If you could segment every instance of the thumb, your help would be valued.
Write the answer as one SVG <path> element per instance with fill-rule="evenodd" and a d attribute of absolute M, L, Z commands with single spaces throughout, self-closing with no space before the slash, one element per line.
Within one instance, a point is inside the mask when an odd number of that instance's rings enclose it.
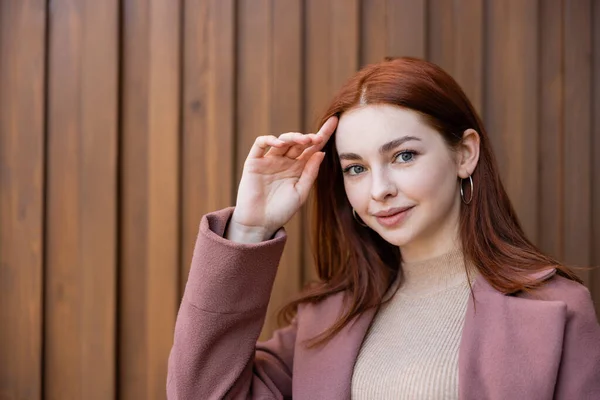
<path fill-rule="evenodd" d="M 300 195 L 301 201 L 304 202 L 308 196 L 311 188 L 318 174 L 319 168 L 325 156 L 325 152 L 316 152 L 310 157 L 305 166 L 301 176 L 295 186 L 297 191 Z"/>

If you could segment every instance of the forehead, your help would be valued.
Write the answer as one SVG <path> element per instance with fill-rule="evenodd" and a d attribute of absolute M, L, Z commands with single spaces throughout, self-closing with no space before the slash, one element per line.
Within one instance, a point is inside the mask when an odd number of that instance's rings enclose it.
<path fill-rule="evenodd" d="M 435 136 L 440 136 L 437 132 L 425 123 L 417 112 L 404 108 L 388 105 L 370 105 L 359 107 L 346 112 L 340 118 L 336 132 L 336 148 L 338 153 L 353 150 L 360 150 L 378 146 L 385 142 L 407 135 L 419 137 L 423 142 L 435 140 Z"/>

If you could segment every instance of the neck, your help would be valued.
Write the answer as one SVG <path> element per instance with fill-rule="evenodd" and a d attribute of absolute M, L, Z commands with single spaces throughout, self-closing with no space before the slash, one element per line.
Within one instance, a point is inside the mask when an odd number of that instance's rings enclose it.
<path fill-rule="evenodd" d="M 447 252 L 416 261 L 403 261 L 401 267 L 402 276 L 401 281 L 401 286 L 398 293 L 402 296 L 413 297 L 423 297 L 458 287 L 467 284 L 467 269 L 474 273 L 473 266 L 465 260 L 461 247 L 455 247 Z M 475 274 L 472 274 L 471 279 L 474 279 Z"/>

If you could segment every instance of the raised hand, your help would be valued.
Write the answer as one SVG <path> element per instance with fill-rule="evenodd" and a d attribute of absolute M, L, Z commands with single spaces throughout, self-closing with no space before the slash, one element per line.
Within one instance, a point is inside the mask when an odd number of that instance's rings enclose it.
<path fill-rule="evenodd" d="M 337 117 L 330 117 L 316 134 L 285 133 L 277 137 L 271 135 L 258 137 L 253 145 L 245 162 L 241 180 L 239 185 L 236 206 L 226 233 L 228 239 L 240 242 L 258 242 L 270 238 L 275 232 L 292 218 L 306 200 L 311 187 L 317 176 L 320 165 L 324 157 L 324 153 L 320 151 L 334 132 L 337 125 Z"/>

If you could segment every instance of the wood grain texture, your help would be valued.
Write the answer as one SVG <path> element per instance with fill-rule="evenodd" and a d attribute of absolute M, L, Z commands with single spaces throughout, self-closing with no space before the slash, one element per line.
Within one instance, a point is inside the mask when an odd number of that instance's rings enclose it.
<path fill-rule="evenodd" d="M 117 88 L 118 48 L 117 34 L 118 6 L 116 1 L 85 1 L 60 0 L 53 3 L 49 31 L 48 100 L 47 215 L 46 231 L 45 352 L 44 363 L 45 399 L 81 398 L 90 399 L 113 399 L 115 394 L 116 244 L 117 232 L 117 132 L 118 92 Z"/>
<path fill-rule="evenodd" d="M 122 1 L 62 0 L 0 1 L 0 326 L 0 399 L 164 399 L 167 362 L 177 307 L 185 284 L 201 215 L 234 204 L 243 163 L 256 136 L 294 131 L 312 132 L 334 93 L 360 67 L 390 56 L 423 56 L 439 64 L 456 79 L 485 119 L 508 192 L 530 238 L 547 252 L 569 265 L 600 266 L 600 4 L 591 0 L 133 0 Z M 268 338 L 277 326 L 274 313 L 306 283 L 316 277 L 310 247 L 309 212 L 305 206 L 286 226 L 288 237 L 261 337 Z M 600 269 L 581 272 L 600 314 Z"/>
<path fill-rule="evenodd" d="M 358 70 L 360 63 L 360 20 L 359 13 L 361 9 L 358 1 L 331 0 L 324 2 L 313 0 L 308 0 L 306 4 L 306 35 L 304 64 L 306 73 L 305 90 L 304 121 L 306 131 L 315 132 L 319 129 L 318 122 L 328 106 L 333 96 L 350 76 Z M 312 244 L 311 228 L 312 224 L 312 195 L 302 209 L 304 238 L 303 247 L 303 284 L 317 280 L 317 275 L 314 263 L 314 255 L 311 248 Z"/>
<path fill-rule="evenodd" d="M 360 67 L 364 66 L 368 64 L 375 63 L 383 60 L 387 53 L 386 10 L 386 6 L 387 0 L 371 0 L 360 2 Z"/>
<path fill-rule="evenodd" d="M 591 241 L 592 247 L 592 265 L 597 268 L 591 273 L 592 282 L 590 288 L 595 304 L 597 314 L 600 321 L 600 214 L 600 2 L 592 2 L 592 26 L 593 30 L 592 37 L 592 68 L 593 96 L 592 101 L 593 107 L 592 112 L 593 118 L 592 122 L 593 126 L 592 135 L 593 148 L 592 161 L 592 185 L 593 189 L 592 196 L 592 237 Z"/>
<path fill-rule="evenodd" d="M 208 212 L 235 204 L 234 189 L 234 120 L 235 60 L 235 8 L 233 0 L 186 0 L 184 4 L 183 66 L 182 141 L 182 199 L 181 210 L 182 220 L 180 294 L 182 294 L 187 280 L 194 246 L 201 216 Z"/>
<path fill-rule="evenodd" d="M 564 176 L 564 155 L 563 151 L 564 135 L 564 80 L 563 57 L 564 53 L 563 20 L 563 0 L 553 0 L 540 3 L 540 32 L 542 40 L 540 42 L 540 123 L 539 149 L 540 187 L 539 219 L 538 230 L 538 243 L 542 250 L 559 259 L 563 258 L 564 215 L 563 208 Z"/>
<path fill-rule="evenodd" d="M 301 3 L 295 0 L 272 0 L 271 6 L 273 15 L 272 30 L 273 37 L 271 50 L 272 66 L 270 132 L 276 135 L 286 132 L 302 132 L 302 33 L 303 11 Z M 263 328 L 261 339 L 268 339 L 271 335 L 272 331 L 278 327 L 276 313 L 301 289 L 302 267 L 302 215 L 299 211 L 285 226 L 288 237 L 277 273 L 267 313 L 267 319 Z"/>
<path fill-rule="evenodd" d="M 564 16 L 565 51 L 564 55 L 565 83 L 564 95 L 565 113 L 564 125 L 565 133 L 563 150 L 565 159 L 564 170 L 564 258 L 567 263 L 587 268 L 591 262 L 591 153 L 591 57 L 591 2 L 587 0 L 566 0 Z M 591 278 L 589 271 L 584 271 L 579 274 L 588 286 Z"/>
<path fill-rule="evenodd" d="M 172 342 L 174 321 L 178 303 L 179 231 L 179 151 L 180 3 L 167 0 L 131 0 L 125 2 L 124 17 L 122 141 L 121 212 L 121 256 L 119 334 L 119 397 L 123 399 L 148 399 L 163 398 L 167 368 L 167 359 Z"/>
<path fill-rule="evenodd" d="M 483 0 L 430 0 L 427 7 L 428 17 L 426 26 L 428 30 L 427 35 L 428 60 L 438 64 L 456 80 L 465 92 L 477 111 L 481 114 L 482 110 L 483 82 L 484 71 L 483 66 L 484 57 L 483 50 Z"/>
<path fill-rule="evenodd" d="M 409 56 L 422 58 L 426 58 L 427 54 L 427 30 L 426 26 L 427 4 L 426 0 L 387 0 L 386 14 L 387 46 L 387 55 L 395 57 L 404 56 Z"/>
<path fill-rule="evenodd" d="M 303 117 L 305 132 L 316 132 L 318 128 L 318 120 L 325 111 L 328 99 L 332 96 L 333 92 L 330 86 L 329 59 L 331 51 L 331 44 L 330 40 L 331 30 L 330 24 L 331 14 L 330 2 L 324 2 L 317 0 L 305 0 L 305 37 L 303 66 L 304 70 L 304 113 Z M 310 231 L 312 222 L 312 206 L 313 198 L 311 194 L 302 209 L 303 255 L 302 285 L 317 280 L 317 275 L 314 262 L 314 256 L 311 248 L 313 239 Z"/>
<path fill-rule="evenodd" d="M 42 358 L 44 224 L 45 124 L 45 65 L 46 1 L 0 1 L 0 354 L 0 398 L 15 399 L 42 399 Z"/>
<path fill-rule="evenodd" d="M 530 1 L 509 0 L 500 2 L 488 1 L 486 20 L 483 25 L 487 27 L 486 38 L 486 72 L 485 121 L 499 165 L 505 186 L 527 235 L 532 241 L 537 242 L 538 164 L 538 99 L 538 10 L 536 2 Z M 504 22 L 511 20 L 510 25 Z"/>

